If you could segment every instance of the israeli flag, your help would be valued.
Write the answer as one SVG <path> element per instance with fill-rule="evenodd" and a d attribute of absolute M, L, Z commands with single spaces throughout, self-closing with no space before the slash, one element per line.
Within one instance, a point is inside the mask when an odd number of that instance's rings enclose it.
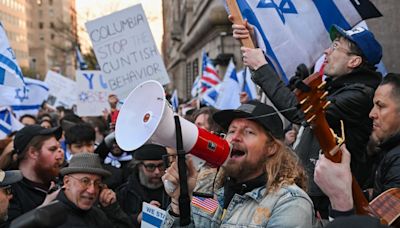
<path fill-rule="evenodd" d="M 85 61 L 82 55 L 78 46 L 75 47 L 76 52 L 77 64 L 78 65 L 80 70 L 85 70 L 89 67 L 88 66 Z"/>
<path fill-rule="evenodd" d="M 46 101 L 49 95 L 49 89 L 47 83 L 37 80 L 29 78 L 25 78 L 26 87 L 26 93 L 21 93 L 17 88 L 15 91 L 15 103 L 11 107 L 17 118 L 25 114 L 37 115 L 40 108 L 43 102 Z"/>
<path fill-rule="evenodd" d="M 211 88 L 207 89 L 201 97 L 200 102 L 205 105 L 215 107 L 215 108 L 217 107 L 216 103 L 217 104 L 218 97 L 220 94 L 220 88 L 222 84 L 218 84 L 218 85 Z"/>
<path fill-rule="evenodd" d="M 198 97 L 199 93 L 200 93 L 201 87 L 200 76 L 198 76 L 195 78 L 195 82 L 194 80 L 191 91 L 191 95 L 193 98 Z"/>
<path fill-rule="evenodd" d="M 249 100 L 252 100 L 257 99 L 257 88 L 255 84 L 252 80 L 251 77 L 251 73 L 249 68 L 247 67 L 242 70 L 238 72 L 238 79 L 239 79 L 242 90 L 240 91 L 245 92 L 246 92 L 249 98 Z"/>
<path fill-rule="evenodd" d="M 3 88 L 7 87 L 18 88 L 23 89 L 24 85 L 25 85 L 23 75 L 21 70 L 16 60 L 15 54 L 9 43 L 5 30 L 3 26 L 0 21 L 0 92 L 2 92 Z"/>
<path fill-rule="evenodd" d="M 336 24 L 345 29 L 349 29 L 364 19 L 381 16 L 379 12 L 369 0 L 359 0 L 355 1 L 343 0 L 303 0 L 299 1 L 289 0 L 237 0 L 238 5 L 242 14 L 255 28 L 259 47 L 264 50 L 270 63 L 272 64 L 276 71 L 286 83 L 295 74 L 296 68 L 299 64 L 304 63 L 310 68 L 321 55 L 324 49 L 328 48 L 331 42 L 329 36 L 329 31 L 332 24 Z"/>
<path fill-rule="evenodd" d="M 9 107 L 1 107 L 0 110 L 0 139 L 4 139 L 6 136 L 15 131 L 17 131 L 24 127 L 24 125 L 18 121 L 14 115 L 12 113 Z"/>
<path fill-rule="evenodd" d="M 221 84 L 218 94 L 217 101 L 215 107 L 222 110 L 225 109 L 235 109 L 239 107 L 241 103 L 240 102 L 240 96 L 241 88 L 237 73 L 236 72 L 235 65 L 232 59 L 231 59 L 227 68 L 224 78 L 223 82 Z"/>
<path fill-rule="evenodd" d="M 175 89 L 171 97 L 170 101 L 173 108 L 174 113 L 175 112 L 178 112 L 179 102 L 178 97 L 177 90 Z"/>

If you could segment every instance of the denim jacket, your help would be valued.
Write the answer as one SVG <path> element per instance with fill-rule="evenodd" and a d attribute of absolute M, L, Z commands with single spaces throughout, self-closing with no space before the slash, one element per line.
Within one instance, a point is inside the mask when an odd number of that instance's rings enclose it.
<path fill-rule="evenodd" d="M 281 187 L 277 192 L 271 193 L 265 196 L 266 188 L 265 186 L 257 188 L 241 196 L 236 194 L 231 201 L 226 211 L 220 206 L 212 213 L 207 212 L 192 205 L 192 223 L 187 227 L 270 227 L 277 227 L 281 228 L 290 227 L 312 227 L 314 223 L 314 213 L 312 201 L 304 191 L 295 185 Z M 171 216 L 168 212 L 162 227 L 179 227 L 179 218 Z M 219 205 L 223 205 L 224 191 L 222 187 L 217 193 L 217 197 Z"/>

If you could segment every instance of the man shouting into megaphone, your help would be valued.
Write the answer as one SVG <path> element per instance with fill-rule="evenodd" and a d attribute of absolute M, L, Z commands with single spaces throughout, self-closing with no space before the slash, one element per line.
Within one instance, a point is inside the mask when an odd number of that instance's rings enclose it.
<path fill-rule="evenodd" d="M 306 185 L 306 177 L 303 168 L 298 164 L 298 160 L 289 148 L 283 144 L 283 124 L 277 113 L 272 107 L 255 100 L 242 104 L 237 110 L 223 110 L 214 114 L 213 118 L 227 133 L 227 140 L 233 147 L 230 155 L 222 167 L 225 172 L 225 178 L 224 186 L 216 192 L 214 199 L 209 199 L 198 197 L 192 197 L 193 190 L 195 186 L 197 175 L 196 170 L 191 159 L 187 159 L 188 171 L 188 181 L 189 193 L 191 197 L 192 225 L 196 227 L 218 227 L 222 226 L 265 227 L 269 226 L 282 227 L 311 227 L 314 222 L 314 212 L 312 202 L 303 189 Z M 166 189 L 171 198 L 171 202 L 163 227 L 180 226 L 179 216 L 180 212 L 178 202 L 180 193 L 178 168 L 176 163 L 172 163 L 162 178 Z"/>

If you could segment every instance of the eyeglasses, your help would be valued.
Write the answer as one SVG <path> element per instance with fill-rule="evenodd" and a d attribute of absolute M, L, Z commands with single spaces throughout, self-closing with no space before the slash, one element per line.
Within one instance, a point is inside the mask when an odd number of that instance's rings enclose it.
<path fill-rule="evenodd" d="M 336 51 L 336 50 L 344 53 L 348 55 L 356 55 L 356 53 L 353 53 L 349 50 L 340 46 L 341 45 L 337 42 L 335 41 L 331 43 L 330 49 L 332 49 L 332 51 Z"/>
<path fill-rule="evenodd" d="M 160 171 L 164 171 L 165 169 L 165 167 L 163 163 L 158 164 L 154 164 L 152 163 L 146 164 L 142 162 L 141 164 L 143 165 L 148 172 L 154 172 L 157 167 Z"/>
<path fill-rule="evenodd" d="M 99 180 L 93 181 L 89 179 L 91 178 L 85 177 L 84 177 L 80 179 L 70 175 L 68 176 L 74 179 L 79 181 L 82 187 L 87 188 L 89 188 L 92 183 L 95 189 L 100 189 L 104 187 L 104 185 L 101 180 Z"/>
<path fill-rule="evenodd" d="M 0 188 L 3 192 L 5 195 L 12 195 L 12 190 L 11 185 L 10 185 Z"/>

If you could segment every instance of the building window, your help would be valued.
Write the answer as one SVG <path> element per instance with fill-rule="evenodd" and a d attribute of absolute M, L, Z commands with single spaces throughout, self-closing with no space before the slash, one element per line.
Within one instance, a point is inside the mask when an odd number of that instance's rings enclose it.
<path fill-rule="evenodd" d="M 191 65 L 193 65 L 189 62 L 187 63 L 186 64 L 186 89 L 185 93 L 186 91 L 186 96 L 189 97 L 190 97 L 192 84 L 193 82 L 192 77 L 193 79 L 192 74 L 192 69 Z"/>
<path fill-rule="evenodd" d="M 54 3 L 53 2 L 52 0 L 49 0 L 49 4 L 50 6 Z"/>
<path fill-rule="evenodd" d="M 192 66 L 193 72 L 192 77 L 192 81 L 194 81 L 195 77 L 197 77 L 199 74 L 198 59 L 197 57 L 193 62 L 193 68 Z"/>
<path fill-rule="evenodd" d="M 55 36 L 53 33 L 50 35 L 51 40 L 54 40 Z"/>
<path fill-rule="evenodd" d="M 39 28 L 42 29 L 43 29 L 43 22 L 39 22 Z"/>
<path fill-rule="evenodd" d="M 55 27 L 53 22 L 50 22 L 50 28 L 52 29 L 56 28 Z"/>

